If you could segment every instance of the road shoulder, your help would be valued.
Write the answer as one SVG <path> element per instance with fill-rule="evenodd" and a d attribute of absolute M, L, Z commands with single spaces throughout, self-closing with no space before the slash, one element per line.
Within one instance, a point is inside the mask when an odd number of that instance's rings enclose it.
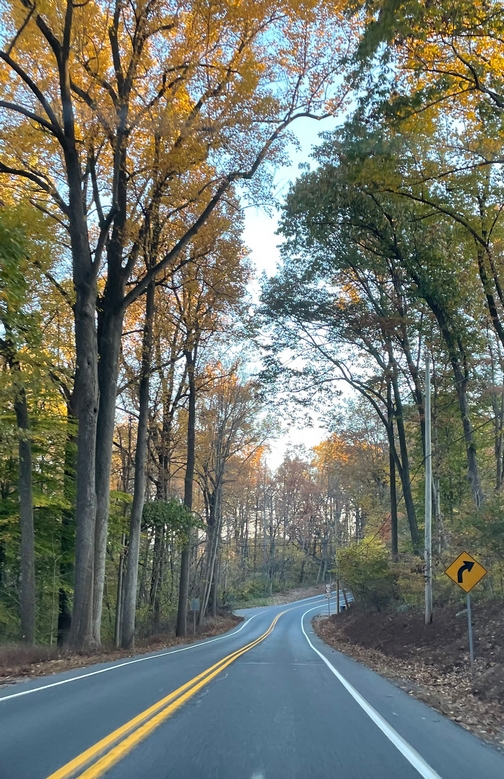
<path fill-rule="evenodd" d="M 436 666 L 427 664 L 419 656 L 412 659 L 400 658 L 350 640 L 345 631 L 345 619 L 320 616 L 313 619 L 313 627 L 316 634 L 324 643 L 373 670 L 411 696 L 421 701 L 504 753 L 504 708 L 494 701 L 484 701 L 472 692 L 474 681 L 469 672 L 459 668 L 449 674 L 441 673 Z"/>

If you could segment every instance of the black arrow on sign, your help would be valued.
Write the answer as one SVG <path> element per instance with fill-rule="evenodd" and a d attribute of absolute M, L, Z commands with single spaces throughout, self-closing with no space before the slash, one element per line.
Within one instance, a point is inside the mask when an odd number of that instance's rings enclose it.
<path fill-rule="evenodd" d="M 466 571 L 470 572 L 474 566 L 474 561 L 470 561 L 466 560 L 458 570 L 457 577 L 458 584 L 463 582 L 463 577 L 464 571 Z"/>

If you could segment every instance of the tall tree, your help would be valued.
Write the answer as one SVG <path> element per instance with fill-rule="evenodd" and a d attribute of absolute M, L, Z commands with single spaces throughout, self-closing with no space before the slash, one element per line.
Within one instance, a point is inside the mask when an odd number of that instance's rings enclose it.
<path fill-rule="evenodd" d="M 145 316 L 142 346 L 141 369 L 139 380 L 138 397 L 138 406 L 139 410 L 135 456 L 134 491 L 131 509 L 127 561 L 124 588 L 124 599 L 122 607 L 122 637 L 121 644 L 123 648 L 130 649 L 134 647 L 135 629 L 135 614 L 137 599 L 138 564 L 139 558 L 141 525 L 146 487 L 146 470 L 149 404 L 149 390 L 152 355 L 152 341 L 155 298 L 155 289 L 154 282 L 150 283 L 146 293 Z"/>
<path fill-rule="evenodd" d="M 259 437 L 261 433 L 254 421 L 259 409 L 259 401 L 256 387 L 251 383 L 242 383 L 237 373 L 237 365 L 232 366 L 228 372 L 221 364 L 214 367 L 217 375 L 211 382 L 210 388 L 202 397 L 200 403 L 198 456 L 196 465 L 205 503 L 207 542 L 206 556 L 201 603 L 200 620 L 204 618 L 211 598 L 212 612 L 215 616 L 217 605 L 217 583 L 216 568 L 221 537 L 222 519 L 222 496 L 225 480 L 226 466 L 232 457 L 247 450 L 249 454 L 262 442 Z"/>
<path fill-rule="evenodd" d="M 75 400 L 78 428 L 75 591 L 71 643 L 83 647 L 99 643 L 104 579 L 113 428 L 122 321 L 126 310 L 161 272 L 184 262 L 180 255 L 223 197 L 239 182 L 251 180 L 266 159 L 279 159 L 282 135 L 298 116 L 319 116 L 328 110 L 325 89 L 335 74 L 342 46 L 350 39 L 343 21 L 337 26 L 327 13 L 316 14 L 312 3 L 267 2 L 202 6 L 189 1 L 181 8 L 156 1 L 125 6 L 121 1 L 80 4 L 65 0 L 43 9 L 26 0 L 10 1 L 0 57 L 3 67 L 1 104 L 7 118 L 2 130 L 0 171 L 24 187 L 38 207 L 54 216 L 68 230 L 75 292 L 75 337 L 77 361 Z M 160 207 L 170 246 L 147 273 L 139 272 L 139 254 L 151 210 Z"/>
<path fill-rule="evenodd" d="M 457 283 L 449 257 L 457 257 L 460 270 L 467 266 L 468 279 L 472 261 L 467 245 L 453 223 L 432 220 L 432 211 L 410 205 L 388 191 L 377 191 L 376 179 L 386 180 L 385 171 L 390 169 L 394 177 L 397 161 L 382 135 L 374 136 L 350 122 L 340 145 L 337 139 L 324 145 L 318 155 L 322 165 L 320 169 L 303 177 L 289 196 L 283 228 L 289 240 L 285 252 L 299 252 L 305 261 L 292 260 L 289 267 L 296 274 L 307 274 L 307 267 L 314 268 L 326 285 L 331 285 L 330 274 L 337 268 L 347 269 L 348 276 L 339 283 L 353 286 L 358 283 L 358 297 L 349 304 L 359 314 L 364 294 L 371 303 L 373 315 L 378 317 L 371 326 L 372 331 L 382 331 L 388 354 L 388 371 L 394 393 L 395 411 L 401 454 L 406 453 L 398 378 L 398 367 L 391 346 L 393 339 L 401 349 L 412 384 L 412 394 L 422 414 L 418 372 L 411 361 L 411 349 L 405 337 L 405 325 L 411 317 L 407 312 L 419 297 L 425 301 L 441 333 L 452 368 L 467 452 L 468 476 L 476 505 L 480 506 L 483 496 L 476 451 L 476 444 L 468 401 L 469 370 L 471 345 L 477 338 L 476 330 L 464 317 L 467 303 L 473 311 L 475 300 L 473 283 L 462 289 Z M 324 314 L 323 322 L 341 320 L 341 312 L 349 307 L 342 301 L 335 310 L 324 286 L 312 292 Z M 354 343 L 362 342 L 371 321 L 367 312 L 367 319 L 360 318 L 352 330 Z M 346 331 L 340 331 L 340 338 L 349 339 L 348 326 Z M 340 294 L 340 299 L 344 302 L 349 293 Z M 290 289 L 296 288 L 289 279 Z"/>

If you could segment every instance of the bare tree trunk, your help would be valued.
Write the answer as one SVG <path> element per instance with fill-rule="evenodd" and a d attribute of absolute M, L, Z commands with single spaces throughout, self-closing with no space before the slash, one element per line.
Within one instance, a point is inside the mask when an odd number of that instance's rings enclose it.
<path fill-rule="evenodd" d="M 212 568 L 213 550 L 215 539 L 216 507 L 215 506 L 215 492 L 205 495 L 206 515 L 206 535 L 205 554 L 202 569 L 202 579 L 203 583 L 202 588 L 200 610 L 198 616 L 198 625 L 202 624 L 206 615 L 212 583 L 213 572 Z"/>
<path fill-rule="evenodd" d="M 147 289 L 141 371 L 139 386 L 139 415 L 135 461 L 134 493 L 130 519 L 129 542 L 129 548 L 125 579 L 125 593 L 123 606 L 121 640 L 123 648 L 130 649 L 134 647 L 136 602 L 142 514 L 145 495 L 147 447 L 150 375 L 155 294 L 155 287 L 152 282 Z"/>
<path fill-rule="evenodd" d="M 29 418 L 25 390 L 21 386 L 18 390 L 15 402 L 15 409 L 19 440 L 18 444 L 19 460 L 19 498 L 21 542 L 20 558 L 21 564 L 21 585 L 20 600 L 21 634 L 22 641 L 31 644 L 35 643 L 35 572 L 34 549 L 34 528 L 32 482 L 32 457 Z"/>
<path fill-rule="evenodd" d="M 387 391 L 388 418 L 389 458 L 390 492 L 391 530 L 391 552 L 393 561 L 397 561 L 398 557 L 398 521 L 397 502 L 396 479 L 396 466 L 394 452 L 395 447 L 393 421 L 393 408 L 390 382 L 388 382 Z"/>
<path fill-rule="evenodd" d="M 394 360 L 394 375 L 392 378 L 392 384 L 396 411 L 395 414 L 401 459 L 401 469 L 400 474 L 409 528 L 414 552 L 419 555 L 421 546 L 417 520 L 416 515 L 411 486 L 411 480 L 409 464 L 409 458 L 404 421 L 402 400 L 400 394 L 397 378 L 396 366 Z"/>
<path fill-rule="evenodd" d="M 195 435 L 196 413 L 196 397 L 195 374 L 196 348 L 192 351 L 186 349 L 185 354 L 187 367 L 189 391 L 188 408 L 187 446 L 186 467 L 184 487 L 184 505 L 192 512 L 194 474 L 195 464 Z M 181 561 L 176 636 L 187 636 L 187 610 L 189 591 L 189 567 L 191 542 L 189 538 L 181 553 Z"/>
<path fill-rule="evenodd" d="M 76 373 L 74 395 L 76 412 L 78 420 L 76 485 L 76 528 L 74 594 L 70 644 L 76 649 L 86 649 L 94 646 L 93 627 L 94 540 L 96 511 L 95 455 L 98 408 L 98 377 L 97 373 L 98 359 L 95 322 L 96 308 L 96 283 L 93 276 L 91 283 L 85 265 L 75 271 L 76 262 L 74 253 L 74 272 L 76 295 L 75 313 Z M 86 232 L 86 251 L 89 252 Z"/>
<path fill-rule="evenodd" d="M 210 510 L 208 521 L 207 555 L 206 572 L 203 595 L 199 615 L 199 624 L 202 623 L 207 611 L 211 595 L 212 589 L 215 583 L 215 576 L 217 559 L 220 540 L 221 522 L 221 503 L 220 496 L 221 488 L 219 484 L 209 500 Z"/>
<path fill-rule="evenodd" d="M 106 310 L 100 318 L 98 335 L 99 351 L 98 377 L 99 381 L 99 407 L 96 449 L 96 513 L 94 559 L 93 635 L 96 645 L 100 644 L 102 608 L 105 577 L 106 556 L 110 497 L 110 483 L 118 372 L 123 318 L 122 309 L 112 309 L 113 301 L 105 298 L 104 303 Z"/>
<path fill-rule="evenodd" d="M 211 617 L 217 617 L 218 600 L 218 596 L 220 573 L 220 564 L 219 557 L 217 551 L 217 557 L 215 563 L 214 572 L 212 581 L 212 585 L 210 595 L 211 602 L 210 606 L 211 610 Z"/>

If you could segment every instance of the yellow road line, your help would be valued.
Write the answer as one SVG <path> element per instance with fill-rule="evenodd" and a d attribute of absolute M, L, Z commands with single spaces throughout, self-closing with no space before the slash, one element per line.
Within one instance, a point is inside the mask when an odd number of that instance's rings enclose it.
<path fill-rule="evenodd" d="M 96 779 L 121 759 L 139 743 L 151 733 L 166 719 L 198 691 L 241 655 L 248 651 L 267 638 L 273 630 L 278 620 L 285 611 L 276 616 L 266 632 L 250 643 L 228 655 L 114 731 L 52 774 L 46 779 L 67 779 L 90 763 L 93 759 L 100 758 L 89 768 L 79 775 L 81 779 Z M 102 754 L 112 747 L 105 755 Z"/>

